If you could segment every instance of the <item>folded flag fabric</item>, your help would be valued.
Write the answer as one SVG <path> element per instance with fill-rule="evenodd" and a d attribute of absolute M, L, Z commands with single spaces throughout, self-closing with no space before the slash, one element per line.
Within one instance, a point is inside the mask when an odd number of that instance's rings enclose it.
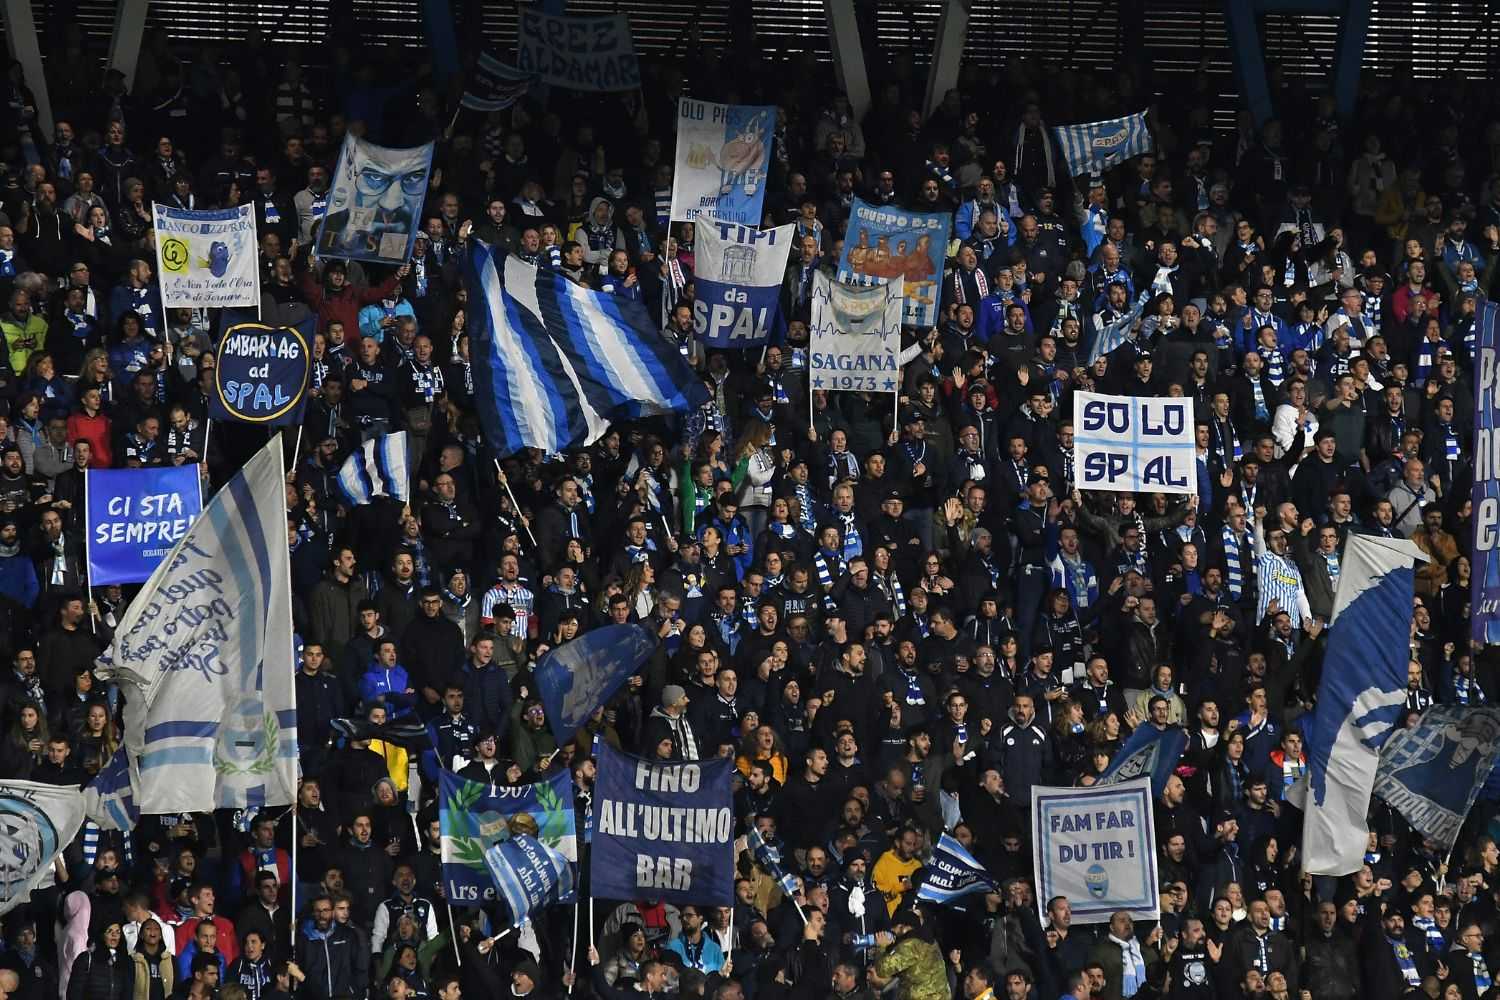
<path fill-rule="evenodd" d="M 351 505 L 357 506 L 370 503 L 376 496 L 385 495 L 402 502 L 409 501 L 409 461 L 407 436 L 405 430 L 376 437 L 366 442 L 344 461 L 337 478 L 338 487 L 345 498 Z"/>
<path fill-rule="evenodd" d="M 122 744 L 83 792 L 86 817 L 102 829 L 128 832 L 134 829 L 141 813 L 135 802 L 135 784 L 126 750 Z"/>
<path fill-rule="evenodd" d="M 916 880 L 918 898 L 940 904 L 951 904 L 967 895 L 998 891 L 998 882 L 972 854 L 951 835 L 943 834 L 933 852 L 931 859 L 918 873 Z"/>
<path fill-rule="evenodd" d="M 521 925 L 533 911 L 562 900 L 571 894 L 574 882 L 573 867 L 560 851 L 549 847 L 530 835 L 514 833 L 507 839 L 495 844 L 484 852 L 484 859 L 499 898 L 504 900 L 509 910 L 512 927 Z"/>
<path fill-rule="evenodd" d="M 797 891 L 797 883 L 795 877 L 785 871 L 781 861 L 780 852 L 773 846 L 765 841 L 758 829 L 753 826 L 746 832 L 746 842 L 755 860 L 771 874 L 785 894 L 790 897 Z"/>
<path fill-rule="evenodd" d="M 509 455 L 522 448 L 539 448 L 550 454 L 600 439 L 613 421 L 693 411 L 709 400 L 708 390 L 674 345 L 662 336 L 639 301 L 583 288 L 556 271 L 538 268 L 478 240 L 471 240 L 465 260 L 476 404 L 486 439 L 497 455 Z"/>

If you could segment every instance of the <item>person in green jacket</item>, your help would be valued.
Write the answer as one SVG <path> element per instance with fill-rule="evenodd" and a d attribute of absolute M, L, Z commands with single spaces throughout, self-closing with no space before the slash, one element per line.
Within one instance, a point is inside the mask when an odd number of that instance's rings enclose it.
<path fill-rule="evenodd" d="M 932 930 L 924 924 L 919 909 L 907 907 L 898 911 L 892 919 L 891 930 L 875 934 L 875 961 L 867 977 L 872 988 L 880 991 L 895 980 L 899 1000 L 950 1000 L 951 994 L 944 957 L 934 938 Z"/>
<path fill-rule="evenodd" d="M 10 367 L 17 374 L 25 372 L 31 355 L 44 348 L 48 327 L 44 319 L 33 312 L 29 293 L 18 288 L 11 292 L 8 312 L 0 317 L 0 330 L 4 336 Z"/>

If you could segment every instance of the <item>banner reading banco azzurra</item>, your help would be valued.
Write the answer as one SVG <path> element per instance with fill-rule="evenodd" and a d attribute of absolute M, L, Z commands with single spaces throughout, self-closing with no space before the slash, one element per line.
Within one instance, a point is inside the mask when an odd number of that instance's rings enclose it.
<path fill-rule="evenodd" d="M 711 348 L 750 348 L 763 346 L 778 326 L 784 325 L 779 313 L 780 296 L 795 230 L 794 224 L 763 230 L 700 216 L 696 227 L 695 272 L 696 296 L 693 306 L 694 332 L 702 343 Z"/>
<path fill-rule="evenodd" d="M 253 307 L 259 304 L 259 256 L 253 205 L 210 211 L 191 211 L 154 204 L 153 217 L 162 303 L 167 308 L 200 308 Z"/>
<path fill-rule="evenodd" d="M 878 284 L 901 281 L 903 296 L 903 320 L 907 325 L 935 326 L 948 236 L 952 222 L 952 213 L 927 213 L 909 212 L 899 208 L 874 206 L 855 198 L 845 233 L 844 253 L 839 263 L 838 280 L 853 284 Z"/>
<path fill-rule="evenodd" d="M 633 46 L 628 15 L 582 16 L 551 15 L 530 7 L 522 7 L 519 12 L 517 31 L 516 69 L 522 73 L 535 74 L 542 83 L 579 91 L 606 92 L 634 90 L 641 85 L 639 66 Z"/>
<path fill-rule="evenodd" d="M 1129 782 L 1086 788 L 1050 788 L 1034 786 L 1032 792 L 1033 845 L 1038 904 L 1045 920 L 1046 901 L 1064 895 L 1071 903 L 1074 923 L 1107 923 L 1115 912 L 1126 911 L 1136 920 L 1159 918 L 1159 892 L 1150 778 L 1143 777 Z"/>
<path fill-rule="evenodd" d="M 157 468 L 86 470 L 85 518 L 88 532 L 86 551 L 90 586 L 99 586 L 142 582 L 148 579 L 201 513 L 202 507 L 199 467 L 196 463 Z"/>
<path fill-rule="evenodd" d="M 536 824 L 538 841 L 571 862 L 577 861 L 577 840 L 571 771 L 563 769 L 544 781 L 522 785 L 491 785 L 465 779 L 449 771 L 441 771 L 439 793 L 440 852 L 446 899 L 453 906 L 480 906 L 496 900 L 496 889 L 484 855 L 491 846 L 510 837 L 512 819 L 527 813 Z M 560 901 L 569 902 L 573 896 L 567 895 Z"/>
<path fill-rule="evenodd" d="M 1478 374 L 1476 390 L 1474 447 L 1475 465 L 1471 498 L 1475 528 L 1470 603 L 1471 639 L 1482 644 L 1500 644 L 1500 480 L 1500 460 L 1495 452 L 1500 446 L 1500 396 L 1496 393 L 1500 379 L 1500 303 L 1488 301 L 1483 303 L 1475 322 L 1475 368 Z"/>
<path fill-rule="evenodd" d="M 400 150 L 379 146 L 351 135 L 346 136 L 328 196 L 326 213 L 317 234 L 316 247 L 318 256 L 397 264 L 409 261 L 421 219 L 421 211 L 428 187 L 434 143 Z"/>
<path fill-rule="evenodd" d="M 679 101 L 676 155 L 670 218 L 674 221 L 697 221 L 700 214 L 712 214 L 719 222 L 753 226 L 760 225 L 777 108 L 770 106 L 725 105 L 682 97 Z"/>
<path fill-rule="evenodd" d="M 226 329 L 220 342 L 213 391 L 208 396 L 208 413 L 211 418 L 275 426 L 300 421 L 311 373 L 311 349 L 304 332 L 292 327 L 275 328 L 259 323 L 239 323 Z"/>
<path fill-rule="evenodd" d="M 735 865 L 731 773 L 734 765 L 730 758 L 682 762 L 649 761 L 622 753 L 601 742 L 598 749 L 594 805 L 595 822 L 590 865 L 592 895 L 602 899 L 652 899 L 671 904 L 732 905 Z"/>

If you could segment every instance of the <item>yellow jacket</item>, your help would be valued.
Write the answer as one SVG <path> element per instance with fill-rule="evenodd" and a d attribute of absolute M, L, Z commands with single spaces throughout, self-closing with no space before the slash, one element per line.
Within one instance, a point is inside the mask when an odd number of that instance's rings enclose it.
<path fill-rule="evenodd" d="M 909 878 L 921 865 L 915 858 L 902 862 L 894 850 L 887 850 L 876 862 L 872 876 L 876 888 L 884 895 L 889 915 L 893 916 L 899 907 L 901 900 L 910 885 L 901 883 L 901 878 Z"/>

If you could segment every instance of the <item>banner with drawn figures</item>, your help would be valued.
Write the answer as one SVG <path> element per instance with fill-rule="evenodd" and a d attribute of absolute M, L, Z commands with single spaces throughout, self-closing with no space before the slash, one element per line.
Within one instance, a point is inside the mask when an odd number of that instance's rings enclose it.
<path fill-rule="evenodd" d="M 1054 788 L 1035 786 L 1032 791 L 1033 848 L 1039 908 L 1045 917 L 1046 900 L 1065 895 L 1071 903 L 1074 924 L 1107 923 L 1115 912 L 1126 911 L 1136 920 L 1153 920 L 1159 917 L 1159 892 L 1150 777 L 1142 777 L 1129 782 L 1085 788 Z"/>
<path fill-rule="evenodd" d="M 676 155 L 670 218 L 674 221 L 696 222 L 700 215 L 709 214 L 721 222 L 756 227 L 761 223 L 776 115 L 775 106 L 725 105 L 683 97 L 679 99 Z"/>
<path fill-rule="evenodd" d="M 1500 321 L 1500 303 L 1489 301 L 1482 304 L 1474 323 L 1476 385 L 1473 483 L 1471 495 L 1475 527 L 1470 606 L 1471 639 L 1481 644 L 1500 644 L 1500 463 L 1497 459 L 1496 439 L 1500 432 Z"/>
<path fill-rule="evenodd" d="M 89 584 L 94 586 L 145 582 L 202 512 L 200 469 L 196 463 L 156 468 L 86 470 L 85 517 L 88 534 L 87 555 Z"/>
<path fill-rule="evenodd" d="M 903 320 L 907 325 L 936 326 L 947 241 L 952 223 L 952 213 L 927 213 L 909 212 L 899 208 L 874 206 L 856 198 L 847 224 L 843 256 L 840 260 L 838 278 L 841 282 L 863 284 L 900 283 L 904 297 Z"/>
<path fill-rule="evenodd" d="M 901 382 L 899 359 L 902 301 L 898 282 L 866 287 L 845 285 L 818 271 L 814 276 L 810 318 L 811 334 L 809 352 L 810 388 L 834 391 L 898 392 Z"/>
<path fill-rule="evenodd" d="M 316 245 L 318 256 L 402 265 L 409 260 L 421 220 L 422 207 L 427 194 L 434 143 L 403 149 L 382 147 L 348 134 L 336 167 Z"/>
<path fill-rule="evenodd" d="M 259 303 L 259 257 L 253 204 L 213 211 L 190 211 L 154 204 L 153 211 L 158 273 L 163 306 L 169 308 L 257 307 Z"/>
<path fill-rule="evenodd" d="M 444 769 L 440 775 L 439 800 L 440 845 L 443 884 L 447 901 L 455 906 L 481 906 L 495 901 L 497 891 L 484 855 L 491 846 L 510 837 L 513 820 L 525 814 L 535 823 L 540 844 L 555 850 L 570 862 L 577 862 L 578 847 L 571 771 L 563 769 L 542 782 L 515 786 L 472 781 Z M 517 826 L 518 832 L 529 832 L 529 826 Z M 571 894 L 561 901 L 572 902 Z"/>
<path fill-rule="evenodd" d="M 1129 493 L 1154 492 L 1173 494 L 1192 494 L 1196 492 L 1195 406 L 1191 398 L 1143 397 L 1119 396 L 1080 392 L 1075 394 L 1075 466 L 1078 489 Z"/>
<path fill-rule="evenodd" d="M 783 322 L 779 314 L 780 294 L 795 233 L 794 224 L 763 230 L 702 216 L 696 226 L 695 269 L 696 298 L 693 304 L 694 329 L 698 339 L 708 347 L 733 349 L 761 347 Z"/>
<path fill-rule="evenodd" d="M 305 332 L 294 327 L 273 327 L 256 322 L 243 322 L 228 327 L 221 338 L 214 378 L 214 391 L 208 394 L 208 414 L 211 418 L 274 426 L 300 421 L 311 374 L 311 346 Z"/>
<path fill-rule="evenodd" d="M 521 73 L 534 74 L 541 83 L 578 91 L 609 92 L 634 90 L 641 85 L 640 71 L 632 40 L 628 15 L 584 16 L 550 15 L 536 9 L 523 7 L 519 13 L 515 69 Z"/>

